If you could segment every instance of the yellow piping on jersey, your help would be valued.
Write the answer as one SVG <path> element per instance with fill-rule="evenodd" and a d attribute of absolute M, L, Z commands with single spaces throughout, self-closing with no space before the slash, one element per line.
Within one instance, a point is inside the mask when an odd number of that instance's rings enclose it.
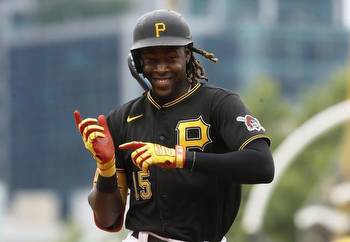
<path fill-rule="evenodd" d="M 266 139 L 270 140 L 269 137 L 263 134 L 257 134 L 259 135 L 255 135 L 251 137 L 245 141 L 243 143 L 239 148 L 239 150 L 242 150 L 247 144 L 256 139 L 261 138 L 268 138 Z"/>
<path fill-rule="evenodd" d="M 149 91 L 147 94 L 147 97 L 150 102 L 158 109 L 162 108 L 163 107 L 169 107 L 174 105 L 180 102 L 184 99 L 186 98 L 195 92 L 201 85 L 200 83 L 197 83 L 190 91 L 184 94 L 178 98 L 170 102 L 166 103 L 162 106 L 157 103 L 152 97 Z"/>

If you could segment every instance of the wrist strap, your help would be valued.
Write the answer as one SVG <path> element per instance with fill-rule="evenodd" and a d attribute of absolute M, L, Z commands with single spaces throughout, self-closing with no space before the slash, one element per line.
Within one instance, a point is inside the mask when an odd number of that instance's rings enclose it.
<path fill-rule="evenodd" d="M 100 175 L 99 174 L 97 180 L 96 184 L 96 187 L 98 191 L 105 193 L 111 193 L 118 190 L 118 184 L 116 174 L 112 175 L 114 176 L 108 177 L 104 177 Z"/>
<path fill-rule="evenodd" d="M 185 155 L 186 157 L 186 152 L 184 151 L 184 147 L 180 145 L 176 145 L 175 148 L 175 156 L 176 168 L 183 168 L 185 165 L 186 158 Z"/>

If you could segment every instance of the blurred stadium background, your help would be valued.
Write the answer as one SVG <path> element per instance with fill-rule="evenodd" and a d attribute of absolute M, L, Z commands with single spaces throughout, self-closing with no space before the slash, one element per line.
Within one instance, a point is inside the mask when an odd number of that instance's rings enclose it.
<path fill-rule="evenodd" d="M 316 114 L 342 101 L 350 100 L 349 56 L 350 0 L 190 0 L 147 0 L 0 0 L 0 242 L 56 242 L 121 241 L 128 231 L 117 234 L 102 232 L 95 228 L 87 201 L 95 164 L 82 146 L 80 138 L 74 126 L 72 111 L 79 108 L 83 115 L 95 116 L 101 113 L 107 114 L 114 107 L 140 94 L 142 90 L 129 74 L 126 60 L 131 42 L 133 26 L 140 15 L 148 11 L 159 8 L 169 8 L 181 12 L 189 22 L 196 46 L 210 50 L 218 56 L 220 62 L 215 65 L 203 61 L 210 83 L 238 92 L 264 125 L 272 139 L 272 150 L 276 149 L 293 131 Z M 228 241 L 251 242 L 348 242 L 350 231 L 350 123 L 345 121 L 321 135 L 298 154 L 278 182 L 266 208 L 262 227 L 253 233 L 242 226 L 242 219 L 252 186 L 245 186 L 242 207 L 237 220 L 228 234 Z M 349 113 L 350 109 L 344 109 L 344 113 Z"/>

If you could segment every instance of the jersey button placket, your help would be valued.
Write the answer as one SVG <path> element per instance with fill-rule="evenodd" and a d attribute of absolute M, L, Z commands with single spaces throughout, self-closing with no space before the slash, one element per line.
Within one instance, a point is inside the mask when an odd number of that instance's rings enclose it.
<path fill-rule="evenodd" d="M 159 138 L 160 141 L 164 142 L 166 139 L 167 138 L 163 135 L 160 135 Z"/>
<path fill-rule="evenodd" d="M 157 182 L 158 192 L 158 200 L 160 211 L 160 215 L 162 226 L 162 230 L 166 232 L 168 225 L 167 221 L 169 217 L 168 210 L 168 198 L 166 194 L 166 188 L 164 187 L 164 183 L 166 180 L 166 169 L 161 168 L 156 170 L 158 170 Z M 159 144 L 167 146 L 166 144 L 168 139 L 167 134 L 166 136 L 167 128 L 167 123 L 166 110 L 162 109 L 157 113 L 157 118 L 159 121 L 154 129 L 155 138 L 157 139 Z"/>
<path fill-rule="evenodd" d="M 167 123 L 165 110 L 162 108 L 158 113 L 158 120 L 162 121 L 160 123 L 159 121 L 159 126 L 156 127 L 156 128 L 158 135 L 158 139 L 160 144 L 164 145 L 167 139 L 165 134 L 164 134 L 166 127 L 163 127 L 164 123 Z"/>

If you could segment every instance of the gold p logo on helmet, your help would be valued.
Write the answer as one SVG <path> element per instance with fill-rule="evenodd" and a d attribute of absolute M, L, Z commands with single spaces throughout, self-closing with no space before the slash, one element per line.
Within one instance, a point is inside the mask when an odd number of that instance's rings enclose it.
<path fill-rule="evenodd" d="M 164 23 L 160 22 L 159 23 L 155 23 L 155 29 L 156 37 L 159 38 L 160 36 L 160 32 L 164 32 L 166 29 L 166 25 Z"/>

